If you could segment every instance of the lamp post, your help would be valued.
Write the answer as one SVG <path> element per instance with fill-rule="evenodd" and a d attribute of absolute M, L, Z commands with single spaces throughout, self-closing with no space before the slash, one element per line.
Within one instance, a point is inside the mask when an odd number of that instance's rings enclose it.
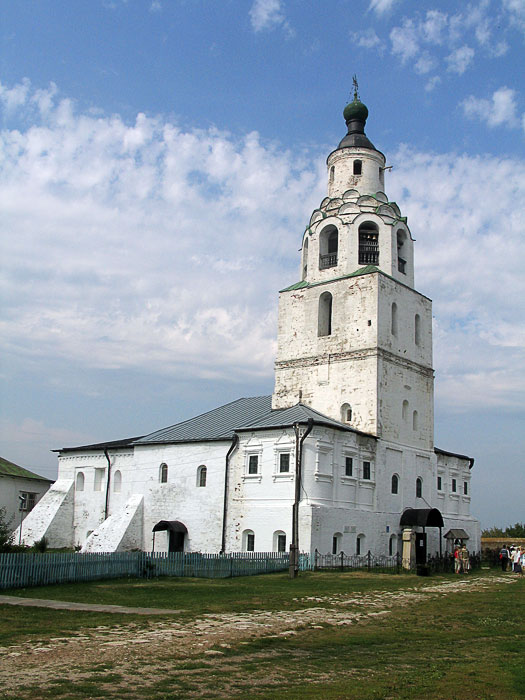
<path fill-rule="evenodd" d="M 21 494 L 18 496 L 20 503 L 20 518 L 19 539 L 19 546 L 21 545 L 22 541 L 22 533 L 23 513 L 25 508 L 26 500 L 26 496 Z"/>
<path fill-rule="evenodd" d="M 299 505 L 301 493 L 302 463 L 302 446 L 304 441 L 311 431 L 314 424 L 313 418 L 309 418 L 305 429 L 301 435 L 299 422 L 294 423 L 293 427 L 296 438 L 295 461 L 295 496 L 292 511 L 292 540 L 290 546 L 289 577 L 293 578 L 297 577 L 299 568 Z"/>

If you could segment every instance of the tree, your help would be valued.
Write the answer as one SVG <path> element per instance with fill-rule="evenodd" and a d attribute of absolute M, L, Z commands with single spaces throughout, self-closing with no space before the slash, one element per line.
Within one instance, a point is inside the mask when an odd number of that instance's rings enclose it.
<path fill-rule="evenodd" d="M 525 538 L 525 524 L 519 522 L 514 525 L 506 528 L 505 533 L 507 537 Z"/>
<path fill-rule="evenodd" d="M 10 552 L 13 544 L 13 534 L 11 530 L 10 523 L 7 519 L 6 510 L 5 508 L 0 508 L 0 553 L 5 552 Z"/>
<path fill-rule="evenodd" d="M 488 538 L 500 538 L 505 536 L 503 530 L 495 526 L 482 530 L 481 536 Z"/>
<path fill-rule="evenodd" d="M 519 522 L 512 526 L 509 526 L 504 529 L 495 526 L 482 530 L 481 537 L 492 538 L 502 538 L 504 537 L 525 538 L 525 523 L 519 523 Z"/>

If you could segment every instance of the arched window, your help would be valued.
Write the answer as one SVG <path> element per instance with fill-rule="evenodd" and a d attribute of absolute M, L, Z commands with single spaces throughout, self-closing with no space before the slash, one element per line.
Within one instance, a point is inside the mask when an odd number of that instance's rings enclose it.
<path fill-rule="evenodd" d="M 356 541 L 356 555 L 361 555 L 365 553 L 365 535 L 361 533 L 357 536 Z"/>
<path fill-rule="evenodd" d="M 419 346 L 421 341 L 421 332 L 420 325 L 421 327 L 420 315 L 416 313 L 414 321 L 414 340 L 416 345 Z"/>
<path fill-rule="evenodd" d="M 399 490 L 399 478 L 397 474 L 392 475 L 391 484 L 391 493 L 394 494 L 398 494 Z"/>
<path fill-rule="evenodd" d="M 282 531 L 275 531 L 273 535 L 273 547 L 274 551 L 279 552 L 286 552 L 286 534 Z"/>
<path fill-rule="evenodd" d="M 332 542 L 332 554 L 334 555 L 340 552 L 341 551 L 342 539 L 342 535 L 339 531 L 333 535 Z"/>
<path fill-rule="evenodd" d="M 200 487 L 204 487 L 206 486 L 207 478 L 207 467 L 204 465 L 200 465 L 197 470 L 197 486 Z"/>
<path fill-rule="evenodd" d="M 242 545 L 243 551 L 251 552 L 255 551 L 255 536 L 252 530 L 247 529 L 243 531 L 242 538 Z"/>
<path fill-rule="evenodd" d="M 338 257 L 338 229 L 332 225 L 326 227 L 321 233 L 319 239 L 319 269 L 326 269 L 337 265 Z"/>
<path fill-rule="evenodd" d="M 413 413 L 412 420 L 413 426 L 412 426 L 414 431 L 418 430 L 418 414 L 417 410 L 414 410 Z"/>
<path fill-rule="evenodd" d="M 305 279 L 307 275 L 308 263 L 308 250 L 309 246 L 308 239 L 307 237 L 304 242 L 303 249 L 303 280 Z"/>
<path fill-rule="evenodd" d="M 422 480 L 419 476 L 416 480 L 416 498 L 422 498 Z"/>
<path fill-rule="evenodd" d="M 332 331 L 332 296 L 330 292 L 323 292 L 319 298 L 318 321 L 318 337 L 331 335 Z"/>
<path fill-rule="evenodd" d="M 394 534 L 392 534 L 389 539 L 389 556 L 393 556 L 397 551 L 397 536 Z"/>
<path fill-rule="evenodd" d="M 85 480 L 84 473 L 80 471 L 77 473 L 76 480 L 76 491 L 84 491 Z"/>
<path fill-rule="evenodd" d="M 362 161 L 360 160 L 354 160 L 353 163 L 353 174 L 356 175 L 361 175 L 362 173 Z"/>
<path fill-rule="evenodd" d="M 331 166 L 329 173 L 329 184 L 333 184 L 335 176 L 335 166 Z"/>
<path fill-rule="evenodd" d="M 404 231 L 401 230 L 397 232 L 397 244 L 398 266 L 398 271 L 406 275 L 406 245 L 407 236 Z"/>
<path fill-rule="evenodd" d="M 160 483 L 167 483 L 168 479 L 168 466 L 166 463 L 162 463 L 159 468 L 159 479 Z"/>
<path fill-rule="evenodd" d="M 364 265 L 375 265 L 379 264 L 379 257 L 378 226 L 373 222 L 368 221 L 363 223 L 359 226 L 359 248 L 358 263 Z"/>
<path fill-rule="evenodd" d="M 341 422 L 345 422 L 350 423 L 352 420 L 352 409 L 350 405 L 351 404 L 345 403 L 341 406 Z"/>
<path fill-rule="evenodd" d="M 397 337 L 398 331 L 398 309 L 397 305 L 394 301 L 391 306 L 391 334 Z"/>
<path fill-rule="evenodd" d="M 122 476 L 120 470 L 116 470 L 114 474 L 113 479 L 113 491 L 118 494 L 121 490 Z"/>
<path fill-rule="evenodd" d="M 404 400 L 402 404 L 402 419 L 406 421 L 408 418 L 409 403 L 408 400 Z"/>

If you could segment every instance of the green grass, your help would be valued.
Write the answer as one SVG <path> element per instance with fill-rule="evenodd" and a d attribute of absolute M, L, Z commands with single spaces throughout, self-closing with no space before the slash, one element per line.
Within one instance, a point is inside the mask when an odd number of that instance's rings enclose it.
<path fill-rule="evenodd" d="M 278 573 L 266 575 L 223 579 L 161 578 L 149 580 L 137 579 L 119 579 L 76 584 L 61 584 L 31 588 L 2 591 L 7 595 L 79 602 L 122 605 L 133 607 L 152 607 L 184 610 L 187 614 L 223 612 L 227 610 L 237 612 L 259 609 L 272 610 L 276 609 L 315 606 L 315 601 L 294 601 L 298 597 L 349 593 L 353 591 L 364 591 L 382 590 L 386 585 L 390 591 L 406 587 L 408 579 L 411 586 L 424 585 L 425 580 L 420 578 L 361 572 L 303 572 L 299 578 L 290 581 L 286 573 Z M 436 576 L 431 581 L 436 581 L 441 579 Z"/>
<path fill-rule="evenodd" d="M 253 698 L 259 700 L 338 700 L 342 698 L 395 700 L 514 699 L 525 697 L 523 666 L 525 655 L 525 580 L 519 580 L 512 584 L 496 584 L 490 588 L 430 597 L 405 607 L 394 606 L 390 615 L 349 625 L 295 628 L 295 636 L 246 638 L 220 649 L 224 655 L 210 657 L 201 652 L 179 657 L 165 648 L 148 657 L 138 657 L 130 663 L 103 660 L 102 656 L 86 660 L 73 683 L 69 678 L 56 678 L 52 684 L 38 688 L 27 684 L 14 694 L 1 696 L 4 700 L 101 698 L 157 700 L 191 698 Z M 32 595 L 84 601 L 186 609 L 185 619 L 207 612 L 245 612 L 251 610 L 293 610 L 310 606 L 343 609 L 333 602 L 346 593 L 365 598 L 371 594 L 418 588 L 453 579 L 452 575 L 428 579 L 361 574 L 311 573 L 290 582 L 283 574 L 218 581 L 178 579 L 162 579 L 150 582 L 116 581 L 32 589 Z M 0 617 L 0 635 L 17 623 L 17 629 L 8 631 L 13 640 L 50 634 L 60 637 L 69 616 L 70 629 L 80 629 L 93 614 L 98 625 L 122 625 L 132 621 L 129 616 L 60 612 L 26 608 L 10 608 L 20 618 L 37 613 L 27 624 Z M 157 618 L 132 618 L 134 623 L 155 628 Z M 332 596 L 333 601 L 293 600 L 298 598 Z M 9 614 L 8 605 L 1 609 Z"/>

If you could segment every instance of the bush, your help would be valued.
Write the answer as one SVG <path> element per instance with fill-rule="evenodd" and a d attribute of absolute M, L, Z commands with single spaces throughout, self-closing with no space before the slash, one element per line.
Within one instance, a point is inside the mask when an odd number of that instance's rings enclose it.
<path fill-rule="evenodd" d="M 40 540 L 34 542 L 33 547 L 33 548 L 36 552 L 45 553 L 48 548 L 48 541 L 44 535 Z"/>

